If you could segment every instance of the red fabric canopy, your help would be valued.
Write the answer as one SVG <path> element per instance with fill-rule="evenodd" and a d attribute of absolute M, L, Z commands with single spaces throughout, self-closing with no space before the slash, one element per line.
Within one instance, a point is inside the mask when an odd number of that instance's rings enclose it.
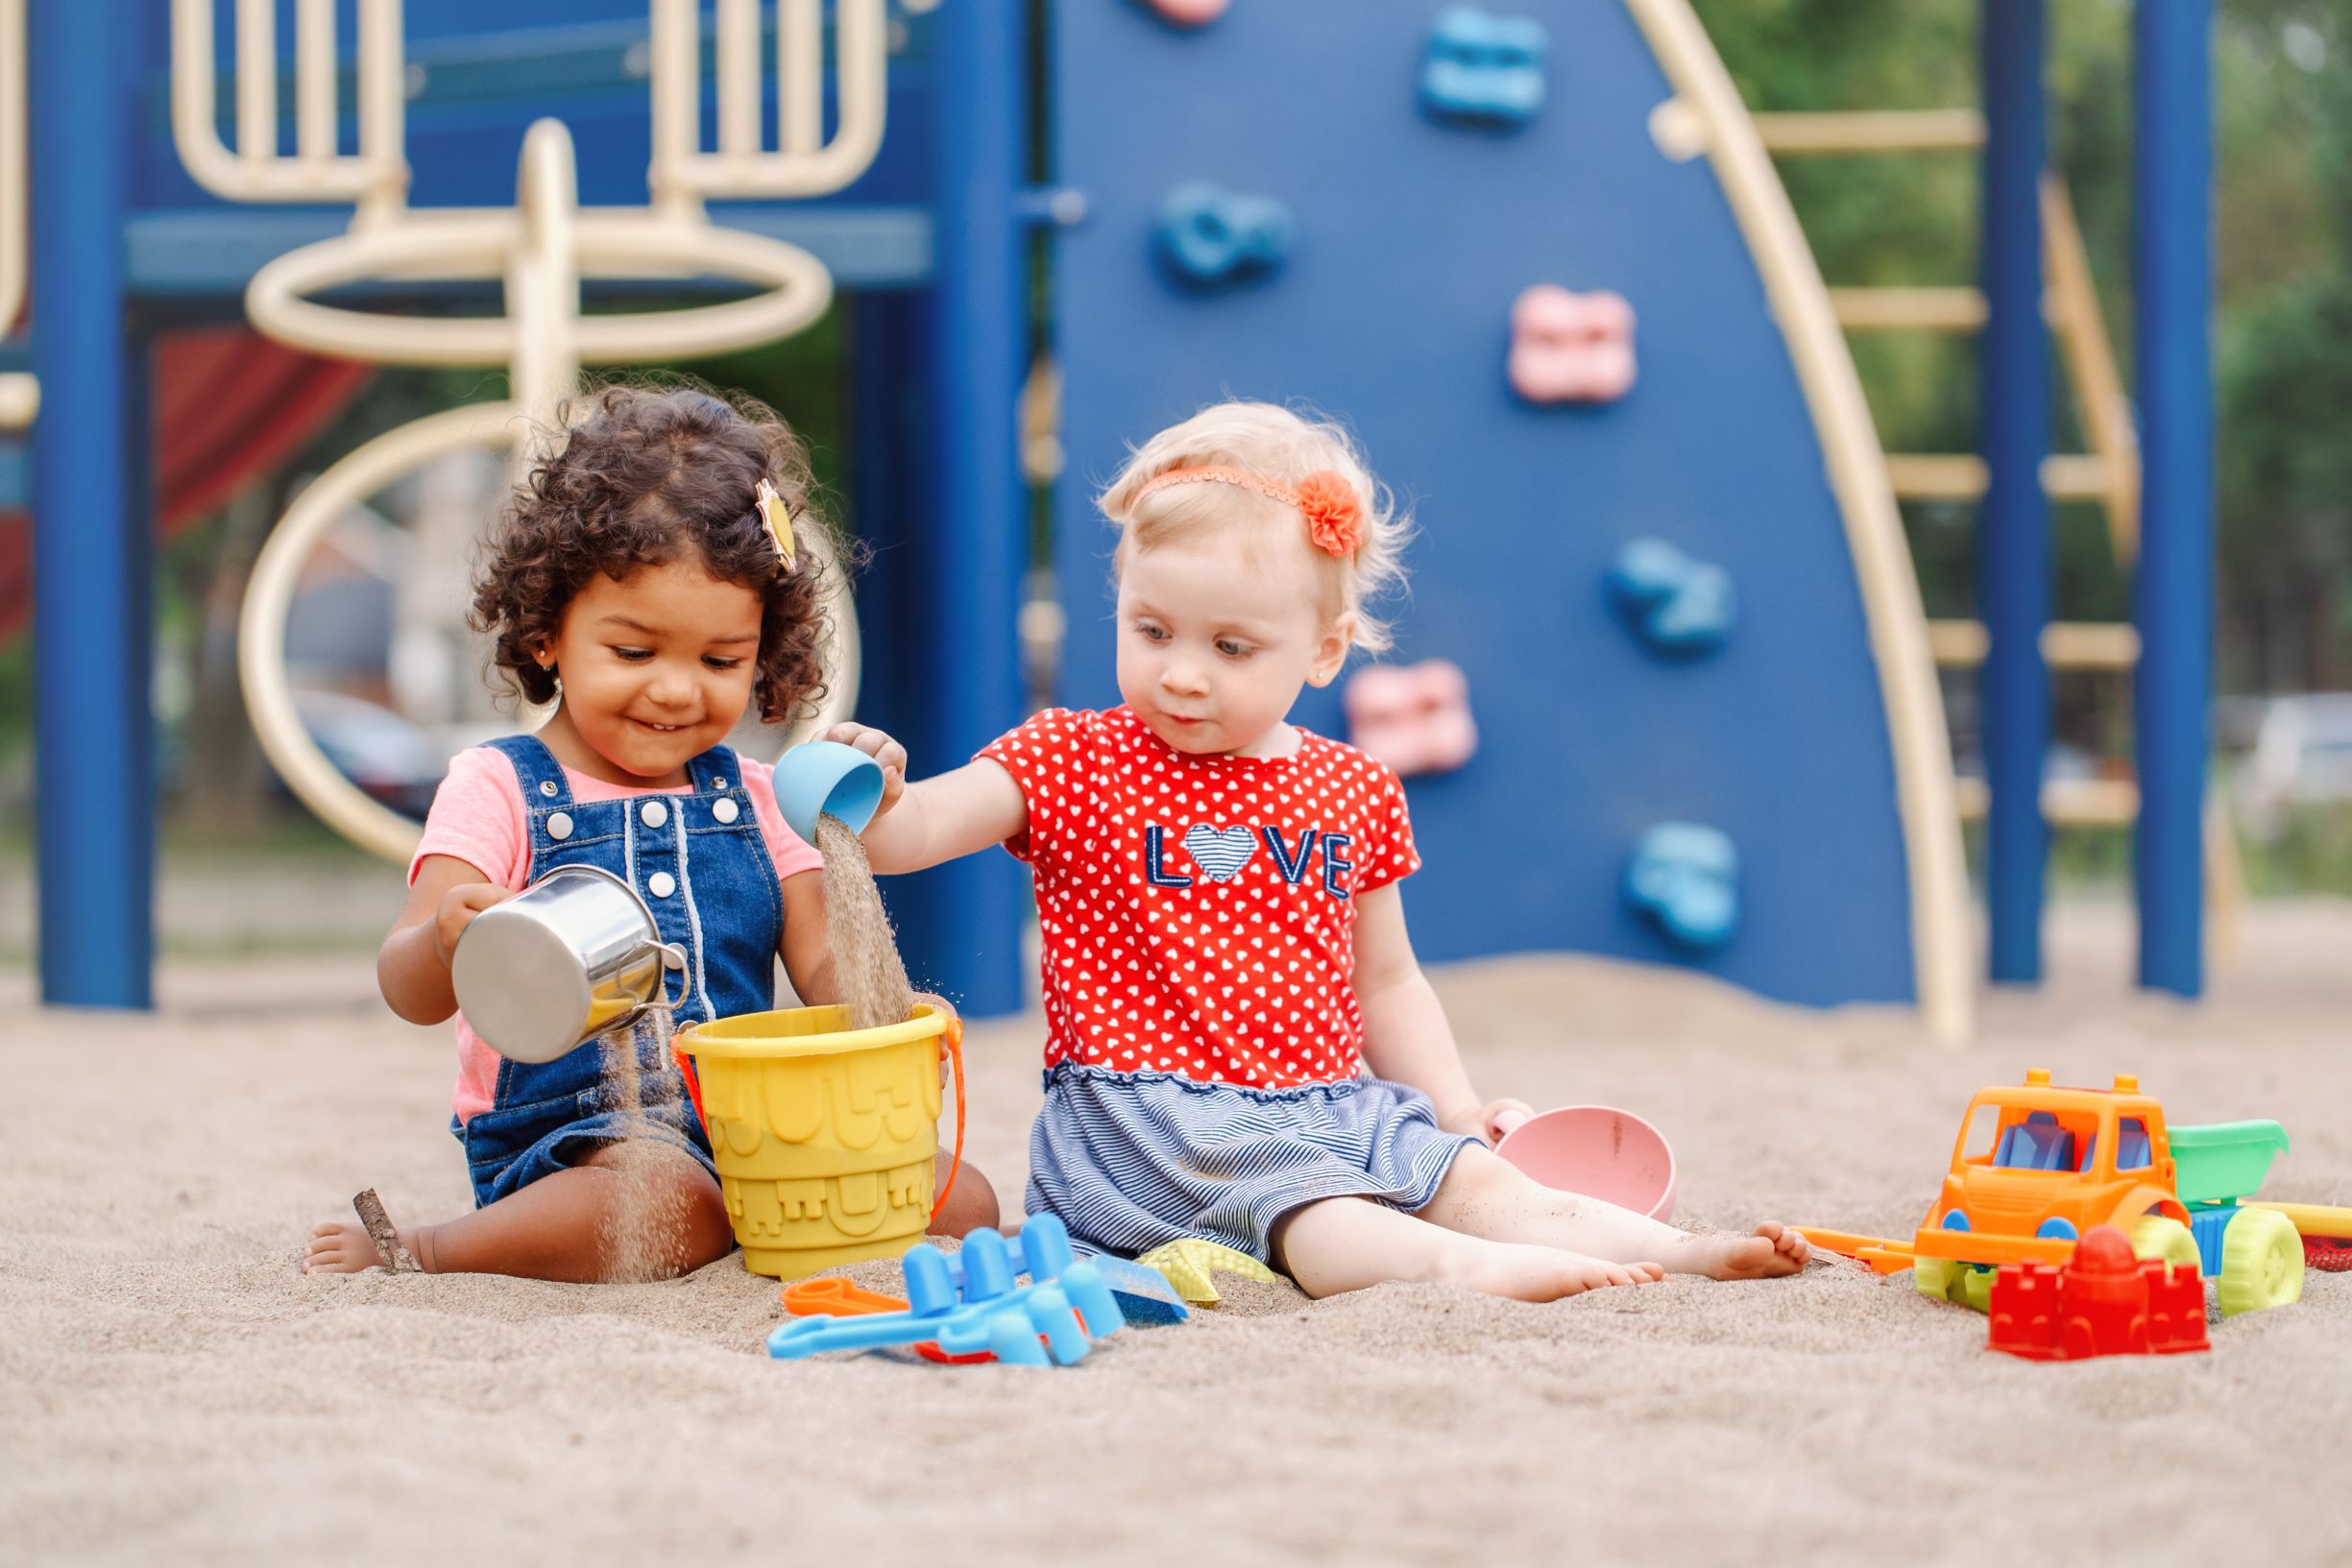
<path fill-rule="evenodd" d="M 348 403 L 372 374 L 369 366 L 315 357 L 280 347 L 240 326 L 182 329 L 164 334 L 158 345 L 155 372 L 155 418 L 158 543 L 213 509 L 249 479 L 283 461 Z M 32 528 L 23 513 L 0 515 L 0 644 L 12 639 L 30 618 Z"/>

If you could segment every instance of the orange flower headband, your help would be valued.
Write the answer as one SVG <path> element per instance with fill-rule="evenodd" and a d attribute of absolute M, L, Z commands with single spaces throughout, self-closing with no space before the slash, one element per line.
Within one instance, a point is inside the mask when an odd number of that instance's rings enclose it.
<path fill-rule="evenodd" d="M 1364 508 L 1352 485 L 1340 473 L 1325 469 L 1308 474 L 1295 488 L 1249 470 L 1220 465 L 1173 469 L 1152 477 L 1135 493 L 1137 501 L 1160 489 L 1179 484 L 1214 482 L 1249 489 L 1297 510 L 1304 518 L 1311 540 L 1322 551 L 1338 559 L 1352 556 L 1363 541 Z"/>

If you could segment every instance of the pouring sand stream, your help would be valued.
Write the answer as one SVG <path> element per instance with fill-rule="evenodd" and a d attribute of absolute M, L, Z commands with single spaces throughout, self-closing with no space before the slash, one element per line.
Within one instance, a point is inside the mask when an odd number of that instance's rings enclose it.
<path fill-rule="evenodd" d="M 674 1022 L 668 1006 L 657 1004 L 599 1039 L 604 1088 L 625 1129 L 612 1164 L 619 1187 L 602 1237 L 608 1280 L 640 1283 L 668 1277 L 688 1223 L 686 1200 L 675 1184 L 657 1181 L 652 1173 L 665 1162 L 685 1157 L 675 1146 L 685 1085 L 670 1046 Z M 853 829 L 829 813 L 817 818 L 815 844 L 824 859 L 822 877 L 834 979 L 853 1030 L 882 1026 L 912 1017 L 916 1000 L 872 875 L 864 845 Z"/>

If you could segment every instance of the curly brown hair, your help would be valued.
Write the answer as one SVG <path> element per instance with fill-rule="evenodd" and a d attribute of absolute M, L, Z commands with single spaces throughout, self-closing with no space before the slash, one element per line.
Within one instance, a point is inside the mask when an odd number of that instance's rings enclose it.
<path fill-rule="evenodd" d="M 555 638 L 570 601 L 596 571 L 618 583 L 635 567 L 696 557 L 713 577 L 745 586 L 763 598 L 763 615 L 753 696 L 764 723 L 781 723 L 812 708 L 825 691 L 820 653 L 831 630 L 823 607 L 826 573 L 839 568 L 823 543 L 806 446 L 776 414 L 752 398 L 722 396 L 698 384 L 657 386 L 615 384 L 586 394 L 560 413 L 566 432 L 552 453 L 533 468 L 494 527 L 475 584 L 472 625 L 494 639 L 492 661 L 530 703 L 547 703 L 557 692 L 556 675 L 537 664 L 532 654 Z M 764 476 L 774 484 L 793 517 L 796 566 L 785 572 L 755 506 L 754 488 Z"/>

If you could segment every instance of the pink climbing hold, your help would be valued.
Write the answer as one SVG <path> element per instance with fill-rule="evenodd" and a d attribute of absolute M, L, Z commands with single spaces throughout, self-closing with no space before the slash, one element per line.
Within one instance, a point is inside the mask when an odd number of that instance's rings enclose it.
<path fill-rule="evenodd" d="M 1532 402 L 1607 402 L 1625 396 L 1635 382 L 1634 312 L 1628 302 L 1614 292 L 1577 293 L 1554 284 L 1539 284 L 1522 291 L 1512 310 L 1513 340 L 1508 366 L 1508 377 L 1515 394 Z"/>
<path fill-rule="evenodd" d="M 1204 26 L 1220 18 L 1229 8 L 1231 0 L 1143 0 L 1162 19 L 1175 26 L 1192 28 Z"/>
<path fill-rule="evenodd" d="M 1475 752 L 1478 735 L 1467 705 L 1467 681 L 1462 669 L 1446 660 L 1430 660 L 1406 666 L 1370 666 L 1356 673 L 1345 687 L 1344 700 L 1352 744 L 1403 776 L 1449 771 L 1465 764 Z"/>

